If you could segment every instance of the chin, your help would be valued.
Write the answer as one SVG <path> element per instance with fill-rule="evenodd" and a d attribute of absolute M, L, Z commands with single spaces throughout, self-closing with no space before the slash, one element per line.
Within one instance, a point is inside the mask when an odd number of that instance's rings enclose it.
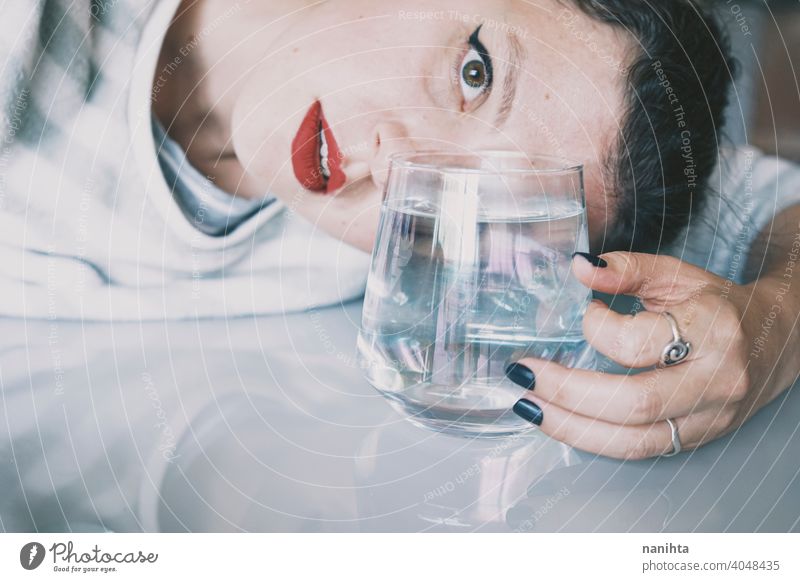
<path fill-rule="evenodd" d="M 342 216 L 333 228 L 328 231 L 332 236 L 341 240 L 347 244 L 360 250 L 366 253 L 371 253 L 375 240 L 377 228 L 377 212 L 374 220 L 353 220 L 352 217 Z"/>
<path fill-rule="evenodd" d="M 344 188 L 331 196 L 313 196 L 319 199 L 320 204 L 317 215 L 319 222 L 331 235 L 364 252 L 371 253 L 377 231 L 380 216 L 381 202 L 381 193 L 366 181 L 361 181 Z"/>
<path fill-rule="evenodd" d="M 375 237 L 373 235 L 368 237 L 362 237 L 352 242 L 346 241 L 347 242 L 356 248 L 368 254 L 371 254 L 374 245 L 374 241 Z"/>

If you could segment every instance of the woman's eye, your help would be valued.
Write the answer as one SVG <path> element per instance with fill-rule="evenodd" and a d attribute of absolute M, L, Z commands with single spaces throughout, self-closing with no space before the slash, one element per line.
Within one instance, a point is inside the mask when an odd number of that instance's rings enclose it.
<path fill-rule="evenodd" d="M 485 48 L 478 39 L 479 27 L 469 39 L 469 49 L 463 58 L 458 68 L 458 77 L 463 100 L 462 109 L 466 110 L 473 109 L 477 101 L 485 97 L 491 89 L 492 81 L 492 66 L 490 58 Z"/>
<path fill-rule="evenodd" d="M 462 62 L 460 72 L 460 82 L 465 102 L 469 104 L 473 102 L 484 95 L 489 87 L 489 77 L 486 63 L 483 56 L 476 50 L 472 47 L 465 56 Z"/>

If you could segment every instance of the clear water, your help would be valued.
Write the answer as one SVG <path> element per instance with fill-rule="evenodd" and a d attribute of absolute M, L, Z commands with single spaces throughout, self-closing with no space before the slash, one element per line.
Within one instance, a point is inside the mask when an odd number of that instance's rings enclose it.
<path fill-rule="evenodd" d="M 504 378 L 506 364 L 526 354 L 553 360 L 572 367 L 584 367 L 591 356 L 582 334 L 581 319 L 591 293 L 571 275 L 571 254 L 588 249 L 584 211 L 578 204 L 532 209 L 523 217 L 505 218 L 484 212 L 466 225 L 426 200 L 411 200 L 398 207 L 384 207 L 364 307 L 358 344 L 362 367 L 369 381 L 418 422 L 429 427 L 456 432 L 506 434 L 525 425 L 509 410 L 524 391 Z"/>

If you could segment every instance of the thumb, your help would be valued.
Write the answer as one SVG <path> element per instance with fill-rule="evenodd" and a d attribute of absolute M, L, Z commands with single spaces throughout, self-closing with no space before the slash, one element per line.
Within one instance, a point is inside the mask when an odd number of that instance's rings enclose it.
<path fill-rule="evenodd" d="M 680 300 L 686 293 L 697 289 L 698 284 L 703 285 L 708 281 L 708 274 L 703 270 L 670 256 L 627 252 L 609 252 L 599 256 L 577 253 L 573 256 L 573 272 L 580 282 L 593 290 L 614 295 L 633 295 L 643 299 Z"/>

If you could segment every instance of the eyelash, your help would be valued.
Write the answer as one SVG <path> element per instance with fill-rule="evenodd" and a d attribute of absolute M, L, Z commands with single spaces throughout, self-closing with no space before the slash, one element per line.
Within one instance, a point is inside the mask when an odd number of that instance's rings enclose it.
<path fill-rule="evenodd" d="M 493 83 L 493 70 L 491 58 L 486 48 L 479 39 L 479 34 L 483 25 L 480 25 L 470 36 L 467 41 L 468 49 L 459 53 L 453 67 L 453 76 L 456 88 L 460 95 L 460 109 L 465 112 L 474 103 L 480 101 L 478 105 L 484 101 L 491 91 Z M 480 97 L 475 99 L 470 102 L 465 101 L 461 84 L 462 68 L 465 58 L 472 49 L 478 54 L 484 64 L 486 72 L 486 78 L 485 87 L 482 91 Z"/>

